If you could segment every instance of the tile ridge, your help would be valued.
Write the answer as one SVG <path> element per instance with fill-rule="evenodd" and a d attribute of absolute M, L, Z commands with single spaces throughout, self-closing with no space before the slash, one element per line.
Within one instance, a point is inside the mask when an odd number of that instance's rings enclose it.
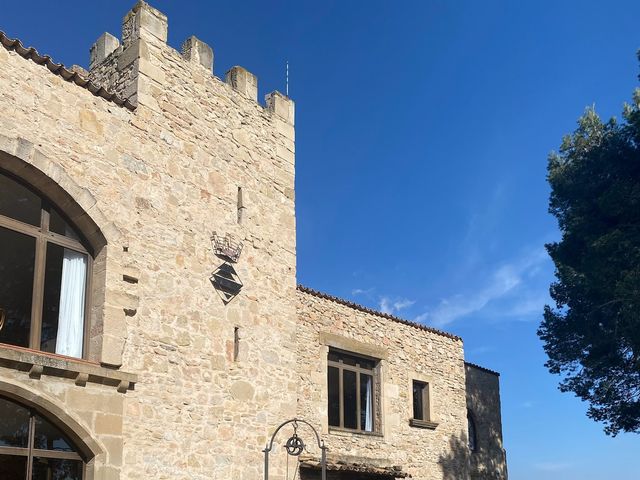
<path fill-rule="evenodd" d="M 468 366 L 472 367 L 485 372 L 488 373 L 498 376 L 500 376 L 500 373 L 496 371 L 481 366 L 471 362 L 465 361 L 465 365 Z"/>
<path fill-rule="evenodd" d="M 302 285 L 298 285 L 297 290 L 314 296 L 335 302 L 360 311 L 388 319 L 400 323 L 443 336 L 455 340 L 462 341 L 462 338 L 456 335 L 431 327 L 426 326 L 419 323 L 407 320 L 390 314 L 375 310 L 345 299 L 324 293 Z"/>

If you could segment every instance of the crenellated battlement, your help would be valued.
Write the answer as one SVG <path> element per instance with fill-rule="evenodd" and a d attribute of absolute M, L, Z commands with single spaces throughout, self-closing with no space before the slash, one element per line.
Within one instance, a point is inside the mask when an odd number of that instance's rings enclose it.
<path fill-rule="evenodd" d="M 151 108 L 157 107 L 154 97 L 160 89 L 172 87 L 169 78 L 176 69 L 192 70 L 194 81 L 199 81 L 203 74 L 213 81 L 224 82 L 235 92 L 246 99 L 257 102 L 258 92 L 258 80 L 256 76 L 241 66 L 234 66 L 226 72 L 224 81 L 214 76 L 214 53 L 212 47 L 194 36 L 190 36 L 183 42 L 180 52 L 167 45 L 168 21 L 167 16 L 143 1 L 138 1 L 123 19 L 121 40 L 109 33 L 102 34 L 90 48 L 89 79 L 109 90 L 136 106 L 142 104 Z M 292 125 L 294 122 L 294 102 L 287 96 L 275 91 L 266 95 L 264 109 Z"/>

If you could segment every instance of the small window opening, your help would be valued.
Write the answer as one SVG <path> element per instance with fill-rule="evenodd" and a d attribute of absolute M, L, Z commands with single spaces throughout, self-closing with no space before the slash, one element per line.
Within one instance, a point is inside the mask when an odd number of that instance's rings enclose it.
<path fill-rule="evenodd" d="M 238 187 L 237 196 L 237 222 L 238 224 L 242 224 L 244 219 L 246 207 L 244 204 L 243 197 L 243 191 L 242 187 Z"/>
<path fill-rule="evenodd" d="M 415 420 L 430 421 L 429 408 L 429 383 L 413 380 L 413 417 Z"/>
<path fill-rule="evenodd" d="M 477 433 L 476 424 L 474 420 L 472 412 L 469 409 L 467 413 L 468 425 L 468 447 L 471 452 L 477 452 Z"/>
<path fill-rule="evenodd" d="M 233 358 L 233 362 L 238 361 L 239 353 L 239 344 L 240 340 L 239 327 L 234 327 L 234 343 Z"/>

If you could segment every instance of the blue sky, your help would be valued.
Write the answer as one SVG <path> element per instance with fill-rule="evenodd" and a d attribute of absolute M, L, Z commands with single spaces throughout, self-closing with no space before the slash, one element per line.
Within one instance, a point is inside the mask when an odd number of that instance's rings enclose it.
<path fill-rule="evenodd" d="M 379 1 L 160 1 L 151 3 L 169 15 L 169 43 L 176 48 L 192 33 L 213 46 L 218 77 L 234 64 L 242 65 L 260 77 L 260 96 L 275 89 L 284 90 L 285 59 L 290 62 L 290 93 L 296 102 L 297 146 L 298 279 L 303 284 L 464 336 L 467 359 L 500 371 L 505 439 L 511 480 L 638 479 L 640 439 L 637 435 L 604 436 L 602 427 L 585 418 L 586 405 L 556 389 L 557 380 L 542 367 L 545 359 L 536 331 L 554 270 L 542 246 L 559 235 L 554 220 L 547 212 L 546 158 L 589 104 L 605 117 L 617 115 L 637 84 L 638 64 L 635 54 L 640 45 L 640 2 L 554 1 Z M 0 0 L 0 28 L 66 64 L 88 65 L 88 47 L 104 30 L 119 35 L 121 19 L 134 1 L 57 2 L 31 1 L 26 11 L 23 3 Z"/>

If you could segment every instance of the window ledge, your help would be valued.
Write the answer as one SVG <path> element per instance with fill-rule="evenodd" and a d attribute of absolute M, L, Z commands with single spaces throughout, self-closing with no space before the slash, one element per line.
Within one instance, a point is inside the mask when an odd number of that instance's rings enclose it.
<path fill-rule="evenodd" d="M 435 430 L 439 424 L 436 422 L 429 421 L 416 419 L 412 418 L 409 422 L 410 426 L 418 428 L 421 428 Z"/>
<path fill-rule="evenodd" d="M 0 344 L 0 366 L 27 372 L 31 378 L 38 379 L 43 375 L 47 375 L 73 379 L 78 386 L 85 386 L 87 382 L 101 384 L 116 387 L 119 393 L 124 393 L 129 390 L 133 390 L 137 379 L 137 375 L 117 370 L 110 369 L 93 362 L 5 344 Z"/>
<path fill-rule="evenodd" d="M 329 427 L 329 433 L 341 436 L 350 436 L 355 435 L 365 437 L 382 438 L 383 434 L 379 432 L 369 432 L 344 428 L 336 427 Z"/>

